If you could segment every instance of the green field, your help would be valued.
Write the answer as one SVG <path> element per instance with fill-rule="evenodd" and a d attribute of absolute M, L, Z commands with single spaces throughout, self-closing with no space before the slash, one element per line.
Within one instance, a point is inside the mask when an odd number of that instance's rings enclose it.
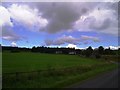
<path fill-rule="evenodd" d="M 29 87 L 33 88 L 56 87 L 63 87 L 76 82 L 79 81 L 83 80 L 102 72 L 110 70 L 116 67 L 116 65 L 106 61 L 99 59 L 87 58 L 81 57 L 77 55 L 70 55 L 54 54 L 50 54 L 32 53 L 28 52 L 26 53 L 20 52 L 22 53 L 13 53 L 5 52 L 3 53 L 2 54 L 2 61 L 3 79 L 3 88 L 10 87 L 17 87 L 17 88 L 21 87 L 25 88 Z M 24 72 L 25 73 L 20 73 L 20 72 Z M 8 73 L 13 73 L 11 74 Z"/>

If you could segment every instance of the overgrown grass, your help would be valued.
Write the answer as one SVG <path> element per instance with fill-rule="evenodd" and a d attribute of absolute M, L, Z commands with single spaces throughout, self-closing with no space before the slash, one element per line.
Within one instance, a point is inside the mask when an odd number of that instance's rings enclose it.
<path fill-rule="evenodd" d="M 119 60 L 120 56 L 120 55 L 102 55 L 102 58 L 106 60 L 107 61 L 120 62 L 120 58 Z"/>
<path fill-rule="evenodd" d="M 109 62 L 107 62 L 103 60 L 99 60 L 87 58 L 83 58 L 79 56 L 75 55 L 67 55 L 49 54 L 31 53 L 3 53 L 3 88 L 9 87 L 22 88 L 38 88 L 59 87 L 63 87 L 76 82 L 79 81 L 83 80 L 102 72 L 110 70 L 116 67 L 116 65 Z M 6 74 L 8 73 L 13 73 L 11 74 Z M 20 73 L 20 72 L 24 72 L 25 73 Z"/>

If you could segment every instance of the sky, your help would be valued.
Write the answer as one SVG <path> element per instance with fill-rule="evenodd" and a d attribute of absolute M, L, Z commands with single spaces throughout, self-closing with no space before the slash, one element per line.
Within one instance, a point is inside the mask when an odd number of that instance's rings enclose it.
<path fill-rule="evenodd" d="M 114 2 L 114 1 L 110 2 L 107 0 L 108 2 L 3 2 L 0 6 L 0 43 L 3 45 L 17 47 L 15 46 L 22 47 L 30 47 L 37 46 L 58 47 L 66 47 L 85 48 L 91 46 L 94 48 L 101 46 L 108 47 L 110 47 L 114 49 L 118 48 L 118 38 L 120 38 L 118 30 L 119 26 L 118 24 L 119 18 L 119 7 L 118 2 Z"/>

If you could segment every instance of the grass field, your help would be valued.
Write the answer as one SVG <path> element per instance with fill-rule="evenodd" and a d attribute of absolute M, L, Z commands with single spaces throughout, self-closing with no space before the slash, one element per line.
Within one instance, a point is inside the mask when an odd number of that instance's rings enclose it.
<path fill-rule="evenodd" d="M 86 58 L 75 55 L 68 55 L 54 54 L 50 54 L 32 53 L 22 53 L 24 52 L 18 53 L 13 53 L 5 52 L 1 55 L 4 57 L 2 57 L 3 83 L 3 88 L 10 87 L 15 87 L 20 88 L 18 87 L 26 88 L 30 87 L 32 88 L 57 87 L 63 87 L 70 84 L 83 80 L 102 72 L 110 70 L 118 66 L 116 66 L 116 65 L 106 61 L 99 59 L 98 60 L 90 58 Z M 20 73 L 20 72 L 24 72 L 25 73 Z M 10 73 L 12 74 L 7 74 Z"/>

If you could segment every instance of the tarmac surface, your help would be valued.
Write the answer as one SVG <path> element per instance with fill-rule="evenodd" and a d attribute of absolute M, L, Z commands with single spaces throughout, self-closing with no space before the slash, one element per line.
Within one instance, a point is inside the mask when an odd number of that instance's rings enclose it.
<path fill-rule="evenodd" d="M 118 86 L 119 79 L 118 76 L 120 76 L 120 75 L 117 74 L 120 74 L 120 69 L 115 69 L 117 70 L 113 70 L 109 72 L 107 72 L 105 73 L 92 78 L 84 81 L 82 83 L 78 83 L 70 86 L 67 88 L 118 88 L 119 84 Z"/>

